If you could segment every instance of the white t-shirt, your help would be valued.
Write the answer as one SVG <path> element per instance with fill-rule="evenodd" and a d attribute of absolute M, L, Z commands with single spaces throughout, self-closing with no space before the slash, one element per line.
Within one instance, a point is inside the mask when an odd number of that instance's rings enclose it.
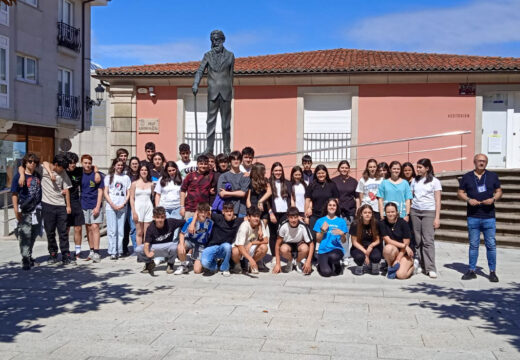
<path fill-rule="evenodd" d="M 311 243 L 312 239 L 310 232 L 307 226 L 299 222 L 296 227 L 292 227 L 287 220 L 287 222 L 283 223 L 278 231 L 278 235 L 283 239 L 283 243 L 295 243 L 297 244 L 303 241 L 306 243 Z"/>
<path fill-rule="evenodd" d="M 159 205 L 167 209 L 172 209 L 180 207 L 180 193 L 181 185 L 177 185 L 171 179 L 163 188 L 161 185 L 161 179 L 160 177 L 155 186 L 155 192 L 161 195 Z"/>
<path fill-rule="evenodd" d="M 275 184 L 276 190 L 275 188 L 276 193 L 272 195 L 274 198 L 274 202 L 276 210 L 276 212 L 281 213 L 287 212 L 288 208 L 287 207 L 287 200 L 281 197 L 281 181 L 276 179 Z"/>
<path fill-rule="evenodd" d="M 244 221 L 240 226 L 237 233 L 233 247 L 240 245 L 246 246 L 250 243 L 254 241 L 259 241 L 258 236 L 258 229 L 253 229 L 248 221 Z M 263 236 L 269 238 L 270 236 L 268 226 L 267 228 L 261 220 L 260 225 L 262 226 L 262 230 Z"/>
<path fill-rule="evenodd" d="M 294 183 L 292 189 L 293 187 L 295 198 L 295 206 L 298 208 L 299 212 L 304 212 L 305 204 L 305 189 L 304 185 L 301 183 L 294 185 Z"/>
<path fill-rule="evenodd" d="M 423 177 L 418 182 L 414 179 L 412 180 L 411 189 L 413 196 L 411 208 L 418 210 L 435 210 L 435 191 L 442 191 L 442 187 L 440 181 L 434 177 L 432 181 L 426 184 L 424 183 L 427 178 Z"/>
<path fill-rule="evenodd" d="M 192 159 L 189 163 L 185 163 L 181 160 L 180 160 L 176 163 L 183 181 L 187 175 L 188 174 L 197 171 L 197 162 L 193 160 Z"/>
<path fill-rule="evenodd" d="M 369 178 L 365 181 L 363 177 L 359 181 L 356 190 L 357 193 L 363 194 L 363 198 L 361 204 L 362 205 L 366 204 L 370 205 L 375 212 L 379 212 L 378 200 L 376 196 L 378 191 L 379 186 L 384 179 L 382 176 L 379 180 L 373 178 Z"/>
<path fill-rule="evenodd" d="M 112 183 L 110 185 L 110 175 L 105 176 L 104 180 L 104 184 L 108 189 L 109 196 L 113 204 L 117 206 L 122 205 L 125 201 L 128 190 L 129 191 L 131 184 L 130 178 L 126 175 L 120 175 L 114 174 Z M 108 202 L 106 202 L 106 209 L 111 210 L 112 208 Z"/>

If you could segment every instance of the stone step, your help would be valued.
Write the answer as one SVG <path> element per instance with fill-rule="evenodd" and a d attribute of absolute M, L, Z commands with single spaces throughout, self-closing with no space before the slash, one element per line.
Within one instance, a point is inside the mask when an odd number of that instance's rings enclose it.
<path fill-rule="evenodd" d="M 440 184 L 442 184 L 443 192 L 453 191 L 457 191 L 459 187 L 459 183 L 457 180 L 453 179 L 453 180 L 444 181 Z M 520 185 L 520 181 L 518 184 L 507 184 L 501 183 L 501 187 L 504 193 L 509 192 L 515 192 L 519 189 Z"/>
<path fill-rule="evenodd" d="M 441 204 L 441 211 L 452 209 L 464 209 L 464 213 L 466 211 L 467 203 L 460 200 L 456 200 L 442 199 Z M 498 201 L 495 205 L 497 211 L 502 211 L 520 212 L 520 202 L 513 202 L 515 201 L 508 202 Z"/>
<path fill-rule="evenodd" d="M 520 202 L 520 188 L 518 191 L 512 192 L 505 192 L 500 200 L 502 202 Z M 442 193 L 442 197 L 441 197 L 443 201 L 446 199 L 458 199 L 457 197 L 457 193 L 454 191 L 443 191 Z"/>
<path fill-rule="evenodd" d="M 496 211 L 497 227 L 499 223 L 513 223 L 520 222 L 520 211 L 514 212 L 507 211 L 503 212 L 499 211 Z M 445 218 L 448 219 L 461 219 L 466 220 L 467 214 L 465 206 L 463 210 L 449 210 L 441 209 L 441 219 Z"/>
<path fill-rule="evenodd" d="M 513 236 L 520 237 L 520 223 L 498 223 L 496 230 L 496 234 L 499 235 Z M 441 213 L 441 227 L 443 230 L 446 229 L 462 231 L 467 231 L 467 223 L 466 219 L 461 220 L 457 219 L 443 219 Z"/>
<path fill-rule="evenodd" d="M 465 231 L 456 231 L 452 230 L 438 229 L 435 233 L 435 240 L 454 242 L 458 242 L 467 244 L 469 243 L 467 230 Z M 497 245 L 502 246 L 507 246 L 520 247 L 520 236 L 496 235 L 496 239 Z M 481 234 L 481 241 L 485 240 Z"/>

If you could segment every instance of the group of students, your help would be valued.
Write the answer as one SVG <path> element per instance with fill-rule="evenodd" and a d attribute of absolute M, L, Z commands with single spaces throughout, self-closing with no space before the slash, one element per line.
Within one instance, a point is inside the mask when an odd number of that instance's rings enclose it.
<path fill-rule="evenodd" d="M 195 273 L 220 271 L 226 277 L 232 272 L 249 271 L 253 273 L 271 270 L 264 264 L 269 251 L 273 260 L 272 273 L 295 271 L 310 275 L 314 264 L 320 275 L 327 277 L 341 274 L 351 258 L 355 263 L 354 274 L 386 272 L 389 278 L 409 278 L 413 273 L 423 272 L 433 278 L 437 277 L 435 263 L 434 231 L 439 225 L 441 184 L 434 176 L 433 167 L 429 159 L 420 159 L 415 166 L 394 161 L 389 164 L 370 159 L 359 181 L 350 176 L 350 163 L 345 160 L 338 163 L 337 176 L 331 179 L 327 167 L 321 164 L 312 169 L 312 159 L 308 154 L 302 157 L 302 166 L 293 166 L 288 180 L 280 161 L 273 164 L 268 178 L 265 166 L 259 162 L 254 163 L 254 150 L 250 147 L 224 155 L 202 154 L 193 162 L 189 145 L 179 145 L 180 161 L 168 161 L 150 142 L 145 145 L 146 159 L 129 158 L 127 149 L 119 149 L 107 175 L 100 173 L 88 154 L 81 156 L 81 167 L 77 166 L 78 156 L 72 153 L 57 154 L 51 164 L 44 161 L 40 167 L 38 157 L 31 153 L 26 154 L 12 184 L 13 202 L 17 219 L 23 268 L 28 270 L 35 265 L 32 253 L 35 238 L 40 234 L 42 217 L 47 238 L 51 264 L 58 261 L 57 229 L 63 265 L 71 264 L 81 257 L 82 225 L 86 225 L 88 242 L 90 250 L 87 260 L 100 261 L 99 242 L 100 226 L 103 222 L 102 202 L 104 198 L 108 241 L 108 254 L 112 260 L 131 255 L 128 247 L 131 240 L 137 260 L 145 263 L 143 271 L 153 274 L 156 264 L 165 261 L 167 273 L 184 274 L 192 268 Z M 70 227 L 74 227 L 75 256 L 70 254 L 68 237 Z M 181 264 L 174 269 L 177 257 Z M 388 265 L 380 270 L 380 263 Z"/>

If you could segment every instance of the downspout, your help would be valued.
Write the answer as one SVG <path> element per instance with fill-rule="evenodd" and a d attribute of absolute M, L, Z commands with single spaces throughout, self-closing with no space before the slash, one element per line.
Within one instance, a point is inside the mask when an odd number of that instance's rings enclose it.
<path fill-rule="evenodd" d="M 86 0 L 82 2 L 82 27 L 81 25 L 82 40 L 81 53 L 82 51 L 81 76 L 82 76 L 81 83 L 81 102 L 82 106 L 81 117 L 81 128 L 79 132 L 80 133 L 84 132 L 85 128 L 85 113 L 87 112 L 85 90 L 85 42 L 85 8 L 86 4 L 96 0 Z"/>

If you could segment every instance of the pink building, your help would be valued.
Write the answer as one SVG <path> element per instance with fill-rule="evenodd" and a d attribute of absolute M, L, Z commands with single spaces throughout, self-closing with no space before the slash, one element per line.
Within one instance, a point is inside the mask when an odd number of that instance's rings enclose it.
<path fill-rule="evenodd" d="M 348 159 L 359 174 L 368 158 L 373 157 L 380 161 L 400 160 L 413 162 L 423 157 L 431 157 L 437 172 L 472 168 L 472 157 L 477 151 L 488 154 L 492 168 L 520 168 L 520 58 L 484 57 L 336 49 L 329 50 L 239 58 L 235 62 L 234 99 L 232 105 L 232 143 L 235 150 L 251 145 L 259 156 L 271 155 L 260 160 L 268 166 L 275 161 L 281 161 L 287 168 L 299 163 L 304 152 L 312 155 L 315 164 L 322 163 L 335 167 L 339 160 Z M 110 84 L 111 108 L 112 154 L 118 146 L 128 148 L 139 157 L 144 157 L 144 144 L 152 140 L 168 159 L 178 159 L 177 146 L 186 141 L 195 153 L 194 98 L 190 89 L 199 62 L 189 62 L 112 68 L 97 70 L 98 77 Z M 197 97 L 198 132 L 201 139 L 205 138 L 206 96 L 204 79 Z M 200 140 L 198 150 L 204 149 L 204 141 Z M 439 134 L 445 135 L 426 139 L 422 138 Z M 322 149 L 341 147 L 335 150 Z"/>

